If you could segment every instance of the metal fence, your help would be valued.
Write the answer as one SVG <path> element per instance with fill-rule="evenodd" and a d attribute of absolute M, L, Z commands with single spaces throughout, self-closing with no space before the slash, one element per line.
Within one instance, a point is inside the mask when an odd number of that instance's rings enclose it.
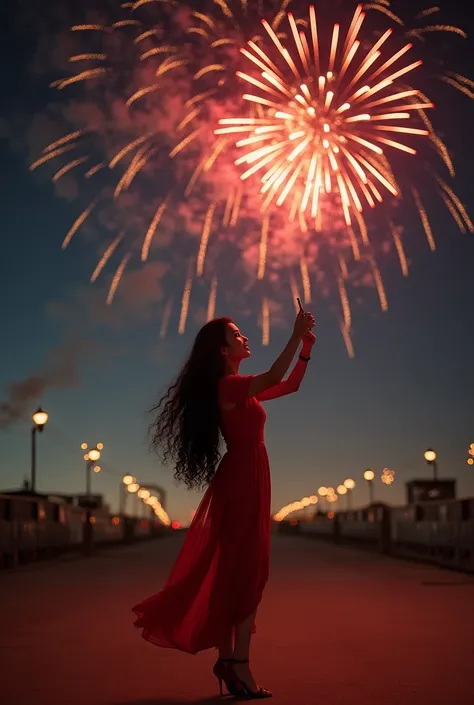
<path fill-rule="evenodd" d="M 290 519 L 280 523 L 279 530 L 286 533 L 297 533 L 324 538 L 337 542 L 351 542 L 367 546 L 386 554 L 417 559 L 443 566 L 474 573 L 474 497 L 465 499 L 432 501 L 400 507 L 391 507 L 379 505 L 351 511 L 343 511 L 332 514 L 315 514 L 311 520 Z"/>
<path fill-rule="evenodd" d="M 38 497 L 7 495 L 0 495 L 0 569 L 11 567 L 34 560 L 55 556 L 74 551 L 90 554 L 96 546 L 110 545 L 148 539 L 168 534 L 172 531 L 154 519 L 139 519 L 126 516 L 114 516 L 101 509 L 85 508 L 65 503 L 61 503 Z"/>

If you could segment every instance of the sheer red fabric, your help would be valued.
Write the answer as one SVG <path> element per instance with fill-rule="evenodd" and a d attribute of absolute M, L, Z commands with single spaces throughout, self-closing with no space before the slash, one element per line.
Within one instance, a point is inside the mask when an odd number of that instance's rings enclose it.
<path fill-rule="evenodd" d="M 269 574 L 270 544 L 270 513 L 271 487 L 268 457 L 264 443 L 264 428 L 266 414 L 258 399 L 271 399 L 296 391 L 304 371 L 304 365 L 296 364 L 297 374 L 256 398 L 247 396 L 252 376 L 228 375 L 220 381 L 221 402 L 236 405 L 231 409 L 223 412 L 221 429 L 227 448 L 214 477 L 202 499 L 170 575 L 162 590 L 132 608 L 137 617 L 134 623 L 146 640 L 161 647 L 174 648 L 193 654 L 217 646 L 235 626 L 254 612 L 260 603 Z"/>

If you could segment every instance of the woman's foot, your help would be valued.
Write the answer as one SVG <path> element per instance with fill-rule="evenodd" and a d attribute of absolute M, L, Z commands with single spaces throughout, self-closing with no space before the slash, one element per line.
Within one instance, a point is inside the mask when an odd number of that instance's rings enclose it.
<path fill-rule="evenodd" d="M 240 663 L 239 660 L 234 660 L 232 663 L 232 667 L 238 679 L 250 690 L 257 693 L 259 687 L 254 678 L 251 672 L 248 660 L 246 663 Z"/>
<path fill-rule="evenodd" d="M 245 694 L 247 697 L 266 698 L 272 697 L 271 692 L 257 684 L 250 669 L 248 660 L 241 660 L 234 658 L 231 665 L 233 673 L 245 689 Z"/>
<path fill-rule="evenodd" d="M 244 694 L 244 687 L 239 684 L 239 680 L 233 671 L 231 667 L 232 658 L 225 658 L 219 657 L 213 668 L 213 672 L 219 683 L 220 694 L 222 697 L 223 693 L 222 682 L 224 682 L 228 692 L 232 695 L 240 695 Z"/>

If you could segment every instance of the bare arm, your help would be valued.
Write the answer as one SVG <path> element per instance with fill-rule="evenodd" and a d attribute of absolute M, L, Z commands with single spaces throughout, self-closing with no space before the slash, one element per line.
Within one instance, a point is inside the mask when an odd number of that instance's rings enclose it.
<path fill-rule="evenodd" d="M 298 391 L 307 369 L 307 361 L 302 359 L 298 359 L 287 379 L 259 394 L 255 397 L 260 401 L 267 401 L 291 394 Z M 313 346 L 316 338 L 312 332 L 308 332 L 305 336 L 300 354 L 302 358 L 310 359 Z"/>
<path fill-rule="evenodd" d="M 256 398 L 260 401 L 267 401 L 291 394 L 292 394 L 298 391 L 307 369 L 307 363 L 299 359 L 298 358 L 288 378 L 276 385 L 256 395 Z"/>
<path fill-rule="evenodd" d="M 281 383 L 283 378 L 287 372 L 302 339 L 306 333 L 314 324 L 314 319 L 312 315 L 299 313 L 296 320 L 294 330 L 287 344 L 277 359 L 268 371 L 262 374 L 254 376 L 249 385 L 248 397 L 254 397 Z"/>

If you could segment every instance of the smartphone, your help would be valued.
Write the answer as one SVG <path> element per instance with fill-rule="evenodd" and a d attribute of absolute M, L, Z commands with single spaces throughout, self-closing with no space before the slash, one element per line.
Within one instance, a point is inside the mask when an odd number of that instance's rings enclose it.
<path fill-rule="evenodd" d="M 304 312 L 304 310 L 302 306 L 301 301 L 299 297 L 297 297 L 297 300 L 296 298 L 300 311 L 300 312 Z"/>

